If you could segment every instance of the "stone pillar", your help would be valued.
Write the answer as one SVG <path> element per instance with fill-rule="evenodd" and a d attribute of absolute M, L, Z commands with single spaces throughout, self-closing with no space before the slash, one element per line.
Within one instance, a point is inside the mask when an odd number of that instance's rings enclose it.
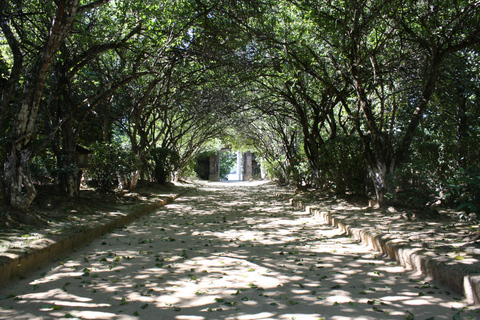
<path fill-rule="evenodd" d="M 261 159 L 260 167 L 261 173 L 261 179 L 265 179 L 267 174 L 264 164 L 264 160 L 265 161 L 262 157 Z"/>
<path fill-rule="evenodd" d="M 252 160 L 252 154 L 249 150 L 248 152 L 244 153 L 243 174 L 243 181 L 248 181 L 253 179 Z"/>
<path fill-rule="evenodd" d="M 216 154 L 210 156 L 209 163 L 209 180 L 212 181 L 218 181 L 220 180 L 220 176 L 219 167 L 220 155 L 218 151 Z"/>
<path fill-rule="evenodd" d="M 241 152 L 238 151 L 237 154 L 237 172 L 238 180 L 241 181 L 242 179 L 242 156 Z"/>

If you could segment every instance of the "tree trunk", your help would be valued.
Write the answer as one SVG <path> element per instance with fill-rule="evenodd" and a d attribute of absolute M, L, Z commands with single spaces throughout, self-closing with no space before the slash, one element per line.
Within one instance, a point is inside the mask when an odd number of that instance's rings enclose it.
<path fill-rule="evenodd" d="M 55 11 L 55 17 L 52 21 L 49 35 L 38 53 L 38 57 L 31 69 L 26 72 L 23 83 L 22 98 L 17 104 L 15 119 L 11 131 L 11 145 L 4 166 L 5 187 L 9 201 L 13 208 L 26 212 L 36 195 L 29 167 L 32 155 L 32 142 L 37 122 L 37 117 L 47 73 L 60 46 L 63 42 L 75 20 L 80 0 L 75 0 L 67 4 L 56 1 L 57 7 Z M 20 44 L 12 33 L 6 32 L 7 38 L 10 47 L 15 49 Z M 2 30 L 7 30 L 10 26 L 2 26 Z M 15 55 L 20 53 L 12 49 Z M 21 61 L 16 55 L 14 59 Z M 18 72 L 24 72 L 19 68 Z"/>
<path fill-rule="evenodd" d="M 66 194 L 71 197 L 75 197 L 79 195 L 79 190 L 81 175 L 79 175 L 79 170 L 76 163 L 75 154 L 75 148 L 73 148 L 73 152 L 70 147 L 62 149 L 62 153 L 61 158 L 57 160 L 58 166 L 62 172 L 59 175 L 59 186 L 62 192 Z"/>
<path fill-rule="evenodd" d="M 467 101 L 467 97 L 463 97 L 462 101 L 458 104 L 457 113 L 457 165 L 461 168 L 466 169 L 467 165 L 467 150 L 466 145 L 464 141 L 468 134 L 468 119 L 466 111 Z"/>
<path fill-rule="evenodd" d="M 30 167 L 31 151 L 26 148 L 22 149 L 12 148 L 8 154 L 4 166 L 5 187 L 9 203 L 13 208 L 21 210 L 23 212 L 27 212 L 30 205 L 36 195 L 36 191 L 31 176 Z"/>
<path fill-rule="evenodd" d="M 136 189 L 141 173 L 141 168 L 139 168 L 132 173 L 131 174 L 131 178 L 128 185 L 129 190 L 133 190 Z"/>
<path fill-rule="evenodd" d="M 64 185 L 64 189 L 66 194 L 71 197 L 77 197 L 79 193 L 79 189 L 80 183 L 79 179 L 81 179 L 81 175 L 79 175 L 79 171 L 77 168 L 72 172 L 70 172 L 66 173 L 63 181 Z"/>
<path fill-rule="evenodd" d="M 59 187 L 62 192 L 71 197 L 75 197 L 79 195 L 80 178 L 78 165 L 76 159 L 76 135 L 74 131 L 74 122 L 72 117 L 68 117 L 62 124 L 61 129 L 61 142 L 62 148 L 57 153 L 57 163 L 60 170 L 59 179 Z M 58 118 L 58 122 L 71 112 L 71 108 L 72 102 L 69 98 L 71 93 L 66 90 L 63 90 L 58 93 L 58 110 L 57 114 Z M 60 77 L 65 82 L 69 81 L 66 78 Z M 58 73 L 64 75 L 61 71 Z"/>
<path fill-rule="evenodd" d="M 386 201 L 386 197 L 387 192 L 391 191 L 389 182 L 394 178 L 391 171 L 386 164 L 378 162 L 373 165 L 369 165 L 369 172 L 374 186 L 376 197 L 377 204 L 380 208 Z"/>

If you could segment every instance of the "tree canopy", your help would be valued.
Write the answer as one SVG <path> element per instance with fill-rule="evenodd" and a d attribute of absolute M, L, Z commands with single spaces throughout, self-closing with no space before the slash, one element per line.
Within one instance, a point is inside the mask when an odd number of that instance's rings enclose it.
<path fill-rule="evenodd" d="M 212 139 L 222 139 L 227 144 L 248 145 L 261 156 L 270 176 L 280 181 L 331 189 L 338 193 L 375 196 L 379 204 L 387 202 L 408 202 L 425 207 L 439 201 L 445 204 L 459 204 L 466 213 L 479 212 L 480 185 L 477 147 L 480 128 L 479 89 L 480 3 L 469 0 L 447 1 L 405 0 L 258 0 L 244 1 L 222 0 L 147 0 L 4 1 L 0 0 L 0 103 L 2 180 L 7 202 L 17 210 L 27 212 L 36 195 L 36 185 L 48 180 L 69 196 L 78 195 L 81 173 L 74 152 L 79 145 L 131 161 L 117 165 L 109 160 L 122 187 L 133 189 L 140 178 L 153 179 L 160 165 L 177 178 L 190 170 L 193 160 Z"/>

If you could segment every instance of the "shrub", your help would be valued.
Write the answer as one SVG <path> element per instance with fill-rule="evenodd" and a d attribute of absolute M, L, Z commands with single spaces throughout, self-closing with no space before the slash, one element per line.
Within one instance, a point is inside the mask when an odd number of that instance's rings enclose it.
<path fill-rule="evenodd" d="M 475 214 L 478 220 L 480 217 L 480 167 L 469 167 L 466 169 L 461 168 L 458 175 L 455 179 L 451 179 L 450 181 L 448 197 L 454 197 L 454 202 L 458 205 L 457 209 L 465 213 L 463 217 L 468 218 L 471 214 Z"/>
<path fill-rule="evenodd" d="M 164 183 L 171 180 L 171 174 L 178 168 L 180 159 L 178 152 L 167 148 L 156 148 L 151 152 L 150 157 L 151 161 L 153 161 L 153 177 L 156 183 Z"/>
<path fill-rule="evenodd" d="M 391 194 L 391 201 L 398 204 L 402 204 L 417 208 L 425 208 L 431 205 L 438 196 L 438 182 L 432 172 L 431 164 L 428 162 L 420 159 L 415 162 L 407 163 L 395 172 L 395 181 L 389 183 L 395 187 Z"/>
<path fill-rule="evenodd" d="M 109 143 L 99 142 L 90 146 L 90 148 L 93 152 L 89 158 L 90 167 L 88 168 L 88 172 L 91 177 L 98 182 L 99 187 L 104 190 L 109 191 L 113 190 L 119 186 L 118 177 L 121 176 L 126 175 L 137 169 L 138 165 L 135 155 L 121 147 L 121 145 L 114 143 Z"/>
<path fill-rule="evenodd" d="M 284 155 L 280 155 L 277 159 L 267 159 L 263 164 L 267 173 L 267 176 L 271 179 L 275 180 L 276 179 L 281 183 L 287 183 L 289 179 L 288 172 L 288 171 L 285 164 L 286 162 L 285 157 Z"/>
<path fill-rule="evenodd" d="M 51 182 L 55 180 L 62 171 L 74 171 L 77 167 L 62 168 L 58 168 L 56 159 L 54 155 L 45 152 L 33 158 L 30 166 L 32 177 L 35 181 L 40 182 Z"/>
<path fill-rule="evenodd" d="M 197 179 L 197 174 L 195 170 L 196 162 L 196 158 L 191 158 L 180 170 L 178 174 L 179 179 L 193 180 Z"/>
<path fill-rule="evenodd" d="M 365 195 L 370 182 L 368 175 L 368 171 L 365 162 L 362 148 L 359 148 L 361 142 L 358 137 L 353 136 L 339 135 L 334 139 L 328 140 L 320 151 L 320 173 L 323 173 L 325 181 L 330 181 L 338 194 L 342 194 L 346 192 L 357 195 Z"/>

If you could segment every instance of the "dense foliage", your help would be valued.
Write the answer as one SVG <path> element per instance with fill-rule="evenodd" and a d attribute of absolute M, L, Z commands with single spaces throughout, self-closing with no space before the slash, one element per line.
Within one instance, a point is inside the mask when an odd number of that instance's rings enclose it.
<path fill-rule="evenodd" d="M 205 150 L 205 144 L 216 138 L 237 146 L 248 146 L 260 155 L 270 176 L 286 183 L 332 189 L 339 194 L 352 194 L 376 197 L 378 203 L 395 202 L 423 207 L 440 203 L 457 206 L 467 214 L 480 212 L 479 187 L 480 85 L 480 3 L 471 1 L 379 0 L 263 0 L 241 1 L 219 0 L 178 1 L 168 0 L 76 0 L 70 1 L 0 0 L 0 152 L 3 186 L 8 204 L 27 213 L 36 195 L 35 184 L 47 181 L 57 184 L 61 192 L 76 197 L 81 176 L 74 156 L 77 144 L 94 150 L 92 175 L 105 190 L 120 187 L 134 189 L 140 178 L 164 181 L 178 178 L 182 172 L 191 174 L 196 155 Z"/>
<path fill-rule="evenodd" d="M 226 151 L 220 153 L 219 165 L 219 169 L 220 179 L 223 180 L 228 180 L 228 176 L 233 168 L 236 166 L 237 159 L 237 155 L 234 153 Z"/>

